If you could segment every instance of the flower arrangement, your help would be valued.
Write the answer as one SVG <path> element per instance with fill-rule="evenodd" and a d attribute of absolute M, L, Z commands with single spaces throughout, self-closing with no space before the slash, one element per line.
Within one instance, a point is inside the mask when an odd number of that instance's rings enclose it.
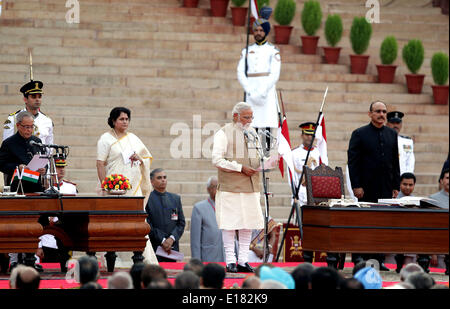
<path fill-rule="evenodd" d="M 131 189 L 131 185 L 128 178 L 124 176 L 121 174 L 112 174 L 108 176 L 102 181 L 102 186 L 103 190 L 109 191 L 122 190 L 129 190 Z"/>

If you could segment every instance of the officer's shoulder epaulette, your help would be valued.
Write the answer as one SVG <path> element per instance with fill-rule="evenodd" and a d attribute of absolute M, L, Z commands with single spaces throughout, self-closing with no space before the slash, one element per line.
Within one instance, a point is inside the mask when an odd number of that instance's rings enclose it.
<path fill-rule="evenodd" d="M 20 110 L 17 111 L 13 113 L 10 113 L 9 116 L 13 116 L 19 113 L 20 112 L 22 111 Z"/>
<path fill-rule="evenodd" d="M 402 135 L 398 135 L 401 137 L 407 139 L 413 139 L 411 137 Z"/>
<path fill-rule="evenodd" d="M 63 182 L 65 182 L 76 186 L 76 183 L 69 181 L 65 179 L 63 179 Z"/>

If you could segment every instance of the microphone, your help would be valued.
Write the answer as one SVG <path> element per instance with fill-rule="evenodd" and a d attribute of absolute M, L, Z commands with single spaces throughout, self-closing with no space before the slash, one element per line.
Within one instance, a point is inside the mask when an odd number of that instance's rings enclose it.
<path fill-rule="evenodd" d="M 252 131 L 249 131 L 244 129 L 243 131 L 245 136 L 245 137 L 249 138 L 249 134 L 250 135 L 255 139 L 258 139 L 259 138 L 257 134 Z"/>
<path fill-rule="evenodd" d="M 277 138 L 271 134 L 269 130 L 264 130 L 260 131 L 263 132 L 261 133 L 267 137 L 274 138 L 272 139 L 277 140 Z"/>
<path fill-rule="evenodd" d="M 28 143 L 33 146 L 35 146 L 33 145 L 40 147 L 57 148 L 69 148 L 69 146 L 56 145 L 52 144 L 44 144 L 37 142 L 33 140 L 32 140 Z"/>

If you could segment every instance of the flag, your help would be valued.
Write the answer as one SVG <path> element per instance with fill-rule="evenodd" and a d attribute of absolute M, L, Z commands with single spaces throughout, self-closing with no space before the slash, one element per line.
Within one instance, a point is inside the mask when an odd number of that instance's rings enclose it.
<path fill-rule="evenodd" d="M 18 179 L 22 179 L 21 175 L 17 166 L 16 169 L 14 171 L 13 175 L 11 179 L 10 185 L 12 184 L 14 180 Z"/>
<path fill-rule="evenodd" d="M 22 176 L 22 179 L 28 181 L 35 183 L 37 183 L 39 179 L 40 174 L 39 172 L 26 169 L 24 169 L 21 176 Z"/>
<path fill-rule="evenodd" d="M 289 134 L 286 117 L 284 116 L 281 124 L 278 129 L 277 139 L 278 145 L 278 154 L 284 159 L 279 161 L 279 167 L 282 177 L 284 177 L 284 160 L 289 168 L 290 175 L 294 168 L 291 147 L 290 139 Z"/>
<path fill-rule="evenodd" d="M 259 9 L 257 4 L 257 0 L 250 0 L 250 4 L 251 12 L 253 16 L 255 19 L 259 19 Z"/>
<path fill-rule="evenodd" d="M 320 164 L 328 165 L 329 161 L 328 162 L 327 147 L 327 141 L 325 124 L 324 115 L 322 114 L 319 120 L 319 125 L 316 131 L 316 137 L 317 143 L 316 145 L 319 151 L 320 155 Z"/>

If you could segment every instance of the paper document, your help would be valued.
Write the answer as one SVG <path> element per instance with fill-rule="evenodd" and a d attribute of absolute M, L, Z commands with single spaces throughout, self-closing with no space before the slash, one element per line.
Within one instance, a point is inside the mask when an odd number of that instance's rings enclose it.
<path fill-rule="evenodd" d="M 180 252 L 173 250 L 172 249 L 170 254 L 169 254 L 160 246 L 158 246 L 155 254 L 159 256 L 171 259 L 177 261 L 182 261 L 184 258 L 184 254 Z"/>
<path fill-rule="evenodd" d="M 266 170 L 273 169 L 278 166 L 278 162 L 279 156 L 280 155 L 277 154 L 273 155 L 267 159 L 265 159 L 264 164 L 264 169 Z M 257 168 L 257 171 L 262 171 L 262 165 Z"/>
<path fill-rule="evenodd" d="M 31 171 L 36 171 L 41 168 L 44 168 L 48 163 L 48 159 L 46 158 L 41 158 L 39 154 L 35 154 L 32 159 L 27 165 L 28 169 L 33 170 Z"/>

